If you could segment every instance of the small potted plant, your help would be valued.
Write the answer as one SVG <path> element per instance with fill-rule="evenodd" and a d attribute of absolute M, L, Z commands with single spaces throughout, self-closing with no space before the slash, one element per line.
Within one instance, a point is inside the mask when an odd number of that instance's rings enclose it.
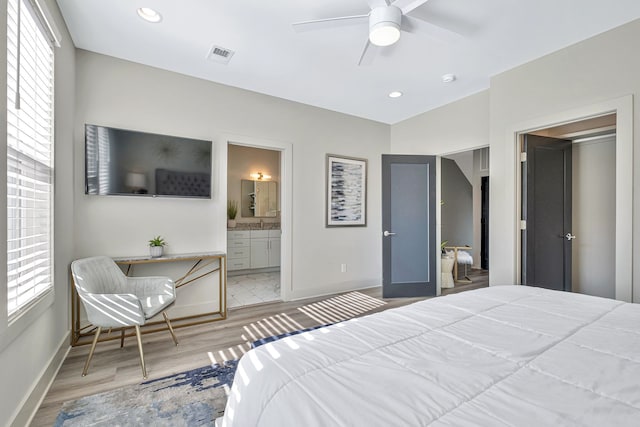
<path fill-rule="evenodd" d="M 448 242 L 449 241 L 442 241 L 440 246 L 441 250 L 441 255 L 446 257 L 447 253 L 445 248 Z"/>
<path fill-rule="evenodd" d="M 159 235 L 149 240 L 150 253 L 151 257 L 161 257 L 163 254 L 163 249 L 167 244 L 167 242 Z"/>
<path fill-rule="evenodd" d="M 229 200 L 228 203 L 227 211 L 228 219 L 228 228 L 234 228 L 236 225 L 236 221 L 235 219 L 237 215 L 238 211 L 238 205 L 237 201 L 233 200 Z"/>

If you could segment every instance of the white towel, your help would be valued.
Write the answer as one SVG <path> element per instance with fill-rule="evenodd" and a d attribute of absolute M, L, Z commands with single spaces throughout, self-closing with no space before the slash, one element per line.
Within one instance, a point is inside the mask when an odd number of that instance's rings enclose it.
<path fill-rule="evenodd" d="M 473 260 L 472 256 L 469 252 L 460 250 L 458 250 L 457 258 L 457 262 L 460 264 L 466 264 L 471 265 L 473 264 Z"/>

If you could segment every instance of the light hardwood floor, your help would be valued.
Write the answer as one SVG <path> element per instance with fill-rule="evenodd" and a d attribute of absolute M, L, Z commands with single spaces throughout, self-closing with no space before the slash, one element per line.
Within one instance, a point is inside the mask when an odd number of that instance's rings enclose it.
<path fill-rule="evenodd" d="M 180 343 L 176 348 L 173 343 L 168 332 L 160 332 L 144 335 L 143 340 L 148 379 L 158 378 L 241 356 L 249 347 L 249 343 L 255 339 L 277 334 L 284 328 L 292 330 L 314 326 L 332 320 L 342 312 L 348 315 L 363 311 L 360 315 L 369 314 L 418 301 L 423 298 L 401 298 L 384 300 L 385 304 L 380 305 L 381 287 L 342 294 L 346 305 L 323 312 L 321 308 L 327 306 L 325 302 L 333 297 L 322 297 L 290 302 L 276 302 L 235 309 L 230 309 L 226 320 L 207 324 L 177 329 L 176 334 Z M 141 382 L 142 378 L 135 338 L 128 338 L 123 349 L 119 347 L 119 340 L 98 343 L 87 377 L 80 376 L 89 349 L 88 345 L 72 347 L 30 426 L 52 426 L 64 402 L 86 396 Z M 449 289 L 444 294 L 486 286 L 486 279 L 479 277 L 473 284 Z"/>

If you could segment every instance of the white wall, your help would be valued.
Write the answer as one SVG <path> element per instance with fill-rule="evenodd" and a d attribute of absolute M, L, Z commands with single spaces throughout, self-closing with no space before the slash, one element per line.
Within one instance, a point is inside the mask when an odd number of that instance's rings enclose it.
<path fill-rule="evenodd" d="M 458 101 L 427 112 L 391 126 L 391 149 L 393 154 L 415 154 L 442 155 L 464 151 L 489 145 L 489 90 L 469 96 Z"/>
<path fill-rule="evenodd" d="M 85 51 L 77 50 L 77 102 L 74 142 L 75 164 L 76 257 L 102 253 L 110 256 L 147 254 L 146 242 L 152 235 L 161 234 L 170 242 L 169 252 L 225 250 L 226 244 L 226 135 L 244 135 L 248 138 L 288 142 L 293 146 L 293 180 L 292 277 L 290 299 L 381 284 L 380 193 L 380 155 L 389 150 L 389 127 L 383 124 L 201 80 Z M 154 199 L 123 197 L 90 197 L 83 194 L 83 123 L 90 123 L 215 141 L 212 200 Z M 369 162 L 368 210 L 367 227 L 326 229 L 324 225 L 325 193 L 325 157 L 329 153 L 367 158 Z M 348 273 L 340 273 L 340 263 L 348 263 Z"/>
<path fill-rule="evenodd" d="M 68 346 L 69 316 L 69 281 L 68 268 L 73 256 L 74 215 L 73 204 L 73 182 L 74 178 L 72 164 L 75 68 L 75 50 L 54 0 L 46 0 L 46 4 L 51 12 L 62 35 L 62 47 L 55 50 L 55 198 L 54 247 L 55 253 L 54 276 L 54 294 L 50 305 L 39 304 L 8 328 L 0 326 L 0 364 L 1 368 L 0 395 L 0 425 L 25 425 L 29 417 L 36 407 L 45 387 L 55 372 Z M 0 288 L 0 292 L 6 293 L 6 228 L 1 226 L 0 239 L 2 246 L 0 253 L 0 276 L 3 284 Z M 0 11 L 0 63 L 6 64 L 6 1 Z M 0 178 L 0 223 L 6 224 L 6 176 Z M 6 100 L 6 70 L 0 74 L 0 99 Z M 6 136 L 6 123 L 4 119 L 0 121 L 0 133 Z M 6 102 L 2 101 L 0 109 L 0 116 L 6 117 Z M 6 144 L 0 144 L 4 147 L 0 152 L 0 157 L 4 159 Z"/>
<path fill-rule="evenodd" d="M 517 282 L 516 214 L 516 166 L 515 145 L 512 129 L 519 124 L 541 117 L 556 114 L 634 94 L 634 141 L 640 133 L 640 78 L 640 58 L 637 54 L 637 41 L 640 37 L 640 19 L 605 33 L 493 77 L 488 90 L 392 126 L 391 133 L 391 150 L 396 153 L 440 154 L 474 148 L 488 140 L 490 144 L 490 173 L 491 179 L 490 202 L 490 281 L 492 285 Z M 626 181 L 633 179 L 633 274 L 637 276 L 640 266 L 640 174 L 628 175 Z M 633 155 L 633 169 L 640 170 L 640 153 L 637 149 Z M 634 281 L 634 301 L 640 301 L 640 281 Z"/>
<path fill-rule="evenodd" d="M 572 155 L 572 233 L 578 237 L 572 242 L 572 290 L 576 292 L 610 298 L 615 298 L 615 240 L 611 237 L 615 235 L 615 165 L 616 161 L 615 150 L 615 136 L 573 144 Z"/>

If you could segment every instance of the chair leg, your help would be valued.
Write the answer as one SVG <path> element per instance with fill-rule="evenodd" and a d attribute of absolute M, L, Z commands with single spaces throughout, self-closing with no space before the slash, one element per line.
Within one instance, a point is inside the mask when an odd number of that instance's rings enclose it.
<path fill-rule="evenodd" d="M 176 346 L 178 345 L 178 341 L 176 337 L 173 329 L 169 319 L 166 313 L 167 312 L 162 312 L 163 316 L 173 340 Z"/>
<path fill-rule="evenodd" d="M 121 339 L 120 348 L 123 348 L 124 344 L 125 336 L 125 328 L 122 328 L 121 331 Z"/>
<path fill-rule="evenodd" d="M 102 329 L 101 327 L 97 327 L 96 333 L 92 343 L 88 357 L 85 363 L 84 368 L 82 374 L 83 377 L 87 375 L 89 365 L 94 353 L 95 348 L 100 334 Z"/>
<path fill-rule="evenodd" d="M 139 325 L 135 325 L 136 335 L 137 337 L 138 347 L 140 355 L 140 361 L 143 374 L 143 378 L 145 379 L 147 378 L 147 374 L 145 365 L 144 358 L 142 343 L 140 329 Z"/>

